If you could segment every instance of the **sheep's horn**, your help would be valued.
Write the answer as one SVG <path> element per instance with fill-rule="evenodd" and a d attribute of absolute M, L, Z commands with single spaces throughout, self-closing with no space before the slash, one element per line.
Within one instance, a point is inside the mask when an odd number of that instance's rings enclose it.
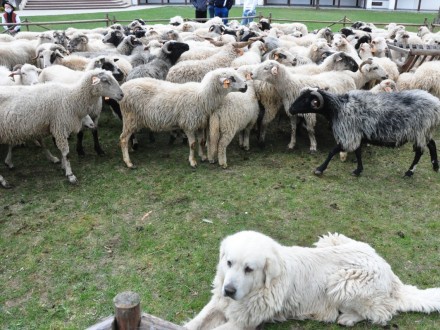
<path fill-rule="evenodd" d="M 371 64 L 370 65 L 373 63 L 373 59 L 372 58 L 368 58 L 368 59 L 362 62 L 359 67 L 359 71 L 362 72 L 362 67 L 367 64 Z"/>
<path fill-rule="evenodd" d="M 320 93 L 316 91 L 312 91 L 310 94 L 314 96 L 318 99 L 319 103 L 317 106 L 312 106 L 313 109 L 317 110 L 321 109 L 324 105 L 324 101 L 323 97 Z"/>
<path fill-rule="evenodd" d="M 238 48 L 243 48 L 249 45 L 250 44 L 252 43 L 248 41 L 245 42 L 236 42 L 232 43 L 233 47 Z"/>

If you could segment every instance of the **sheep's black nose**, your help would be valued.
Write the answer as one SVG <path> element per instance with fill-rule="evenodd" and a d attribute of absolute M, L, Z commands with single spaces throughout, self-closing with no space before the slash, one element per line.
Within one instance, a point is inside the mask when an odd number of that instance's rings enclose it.
<path fill-rule="evenodd" d="M 243 93 L 247 91 L 247 86 L 246 84 L 244 88 L 240 88 L 239 91 Z"/>
<path fill-rule="evenodd" d="M 228 285 L 224 287 L 224 294 L 225 296 L 233 298 L 236 292 L 235 286 L 234 288 L 232 285 Z"/>

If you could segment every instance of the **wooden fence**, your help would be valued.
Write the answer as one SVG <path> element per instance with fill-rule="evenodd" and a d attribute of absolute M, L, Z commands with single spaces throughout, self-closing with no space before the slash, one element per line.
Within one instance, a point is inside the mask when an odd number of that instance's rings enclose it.
<path fill-rule="evenodd" d="M 114 15 L 111 19 L 107 13 L 104 19 L 79 20 L 71 21 L 61 21 L 39 22 L 33 22 L 27 19 L 25 19 L 19 24 L 28 31 L 30 26 L 37 26 L 50 31 L 50 26 L 67 24 L 68 25 L 78 25 L 88 23 L 102 23 L 107 27 L 118 22 L 122 24 L 132 22 L 129 20 L 118 20 Z M 271 22 L 289 23 L 292 22 L 325 24 L 325 26 L 330 27 L 336 25 L 340 25 L 344 27 L 353 23 L 354 22 L 345 16 L 341 19 L 337 21 L 302 20 L 298 19 L 293 20 L 289 19 L 281 19 L 273 17 L 271 12 L 267 18 Z M 422 25 L 427 26 L 432 31 L 440 27 L 440 23 L 436 20 L 430 24 L 425 17 L 423 22 L 419 24 L 411 23 L 396 23 L 406 26 L 418 27 Z M 159 23 L 168 22 L 169 18 L 148 20 L 148 23 Z M 384 26 L 390 23 L 386 22 L 373 22 L 374 25 L 379 26 Z M 255 18 L 259 20 L 266 17 L 264 17 L 261 12 L 259 15 L 250 17 Z M 242 17 L 229 17 L 228 20 L 237 20 L 241 21 Z M 188 18 L 184 18 L 185 21 L 196 21 L 201 19 Z M 6 24 L 0 24 L 2 26 Z M 5 34 L 5 31 L 1 32 Z M 7 24 L 11 25 L 15 24 Z"/>

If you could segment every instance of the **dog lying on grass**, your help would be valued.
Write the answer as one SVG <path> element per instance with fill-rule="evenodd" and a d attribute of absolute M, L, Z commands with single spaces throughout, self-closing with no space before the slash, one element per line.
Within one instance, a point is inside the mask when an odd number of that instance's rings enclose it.
<path fill-rule="evenodd" d="M 375 324 L 386 325 L 397 312 L 407 312 L 411 311 L 428 313 L 440 310 L 440 288 L 434 288 L 421 290 L 413 286 L 403 284 L 393 272 L 389 264 L 368 244 L 354 240 L 337 233 L 325 235 L 315 243 L 315 249 L 296 246 L 289 247 L 281 245 L 269 237 L 257 232 L 243 231 L 227 237 L 221 243 L 219 261 L 212 291 L 213 295 L 210 301 L 195 318 L 185 325 L 188 330 L 234 329 L 238 330 L 255 329 L 261 324 L 265 322 L 293 319 L 303 320 L 308 319 L 326 322 L 336 322 L 341 325 L 352 326 L 358 322 L 367 320 Z"/>

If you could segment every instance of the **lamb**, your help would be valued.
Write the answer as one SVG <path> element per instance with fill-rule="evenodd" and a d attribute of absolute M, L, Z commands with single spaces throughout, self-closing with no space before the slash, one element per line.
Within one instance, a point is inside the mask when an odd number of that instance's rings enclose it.
<path fill-rule="evenodd" d="M 341 95 L 337 95 L 323 90 L 306 89 L 289 108 L 289 113 L 293 115 L 304 113 L 316 113 L 324 115 L 331 123 L 332 129 L 337 145 L 329 154 L 326 160 L 313 173 L 319 176 L 323 174 L 334 155 L 341 151 L 354 151 L 357 159 L 357 168 L 353 171 L 353 175 L 359 176 L 363 170 L 361 154 L 361 147 L 363 143 L 367 143 L 392 147 L 398 147 L 408 142 L 413 142 L 415 154 L 414 160 L 404 175 L 411 178 L 423 153 L 424 148 L 428 147 L 430 153 L 433 170 L 438 172 L 439 168 L 436 146 L 432 136 L 435 131 L 440 125 L 440 100 L 425 91 L 415 90 L 392 93 L 380 93 L 376 94 L 366 91 L 352 91 Z"/>
<path fill-rule="evenodd" d="M 218 162 L 221 167 L 227 168 L 226 149 L 237 133 L 239 133 L 239 144 L 244 150 L 249 150 L 249 137 L 252 127 L 256 124 L 260 110 L 252 79 L 250 76 L 251 72 L 244 67 L 238 69 L 238 73 L 243 73 L 246 77 L 248 89 L 245 93 L 230 93 L 226 96 L 224 101 L 219 108 L 212 113 L 209 120 L 208 159 L 210 163 L 214 163 L 218 154 Z"/>
<path fill-rule="evenodd" d="M 361 60 L 354 46 L 350 44 L 346 38 L 346 36 L 341 34 L 335 34 L 333 40 L 332 46 L 335 50 L 340 52 L 344 52 L 352 57 L 360 64 Z"/>
<path fill-rule="evenodd" d="M 123 94 L 116 80 L 108 72 L 99 69 L 86 72 L 83 78 L 74 85 L 54 84 L 39 84 L 32 86 L 17 86 L 5 87 L 0 90 L 0 143 L 15 145 L 30 140 L 39 139 L 50 134 L 54 137 L 56 144 L 62 155 L 62 165 L 69 182 L 73 184 L 77 183 L 77 179 L 73 173 L 68 158 L 69 151 L 68 136 L 73 132 L 77 133 L 81 129 L 82 121 L 91 105 L 96 103 L 98 99 L 107 96 L 121 101 Z M 1 177 L 1 185 L 6 188 L 11 186 Z"/>
<path fill-rule="evenodd" d="M 305 56 L 311 59 L 314 63 L 318 63 L 320 60 L 323 53 L 330 50 L 330 48 L 327 43 L 328 42 L 324 39 L 320 38 L 321 39 L 316 39 L 311 45 L 306 48 L 306 47 L 299 46 L 295 47 L 291 47 L 289 50 L 291 53 L 295 55 L 295 54 Z"/>
<path fill-rule="evenodd" d="M 133 69 L 127 76 L 127 80 L 144 77 L 149 77 L 161 80 L 165 80 L 169 70 L 173 65 L 175 65 L 181 54 L 188 50 L 189 46 L 185 43 L 178 42 L 174 41 L 167 41 L 162 47 L 160 52 L 157 57 L 153 59 L 149 62 L 143 65 L 138 66 Z"/>
<path fill-rule="evenodd" d="M 128 153 L 128 143 L 131 135 L 141 128 L 146 127 L 153 131 L 171 131 L 177 127 L 183 130 L 187 136 L 190 149 L 189 160 L 191 167 L 195 168 L 197 164 L 194 154 L 196 147 L 196 132 L 206 127 L 209 116 L 216 110 L 229 92 L 240 91 L 245 93 L 247 86 L 245 82 L 235 70 L 228 68 L 221 68 L 208 73 L 200 83 L 194 82 L 179 84 L 148 78 L 141 78 L 130 80 L 122 85 L 122 89 L 125 95 L 124 99 L 120 103 L 123 120 L 123 129 L 120 140 L 124 163 L 130 168 L 134 168 Z M 199 150 L 203 160 L 203 150 Z"/>
<path fill-rule="evenodd" d="M 374 62 L 380 65 L 386 72 L 389 78 L 395 81 L 397 81 L 397 80 L 399 76 L 399 70 L 397 64 L 387 57 L 374 57 Z M 364 43 L 360 46 L 359 51 L 359 56 L 360 56 L 362 60 L 367 60 L 369 58 L 373 58 L 373 54 L 372 49 L 370 45 L 366 43 Z"/>
<path fill-rule="evenodd" d="M 204 60 L 190 60 L 178 63 L 171 68 L 168 73 L 166 79 L 168 81 L 176 83 L 183 83 L 192 81 L 196 82 L 200 82 L 207 73 L 215 69 L 229 67 L 232 61 L 239 56 L 243 54 L 243 51 L 238 47 L 245 45 L 238 43 L 226 45 L 220 48 L 221 50 L 216 54 Z"/>
<path fill-rule="evenodd" d="M 376 37 L 371 40 L 372 47 L 372 52 L 375 57 L 380 57 L 378 58 L 386 57 L 387 55 L 388 47 L 386 41 L 384 37 Z"/>

